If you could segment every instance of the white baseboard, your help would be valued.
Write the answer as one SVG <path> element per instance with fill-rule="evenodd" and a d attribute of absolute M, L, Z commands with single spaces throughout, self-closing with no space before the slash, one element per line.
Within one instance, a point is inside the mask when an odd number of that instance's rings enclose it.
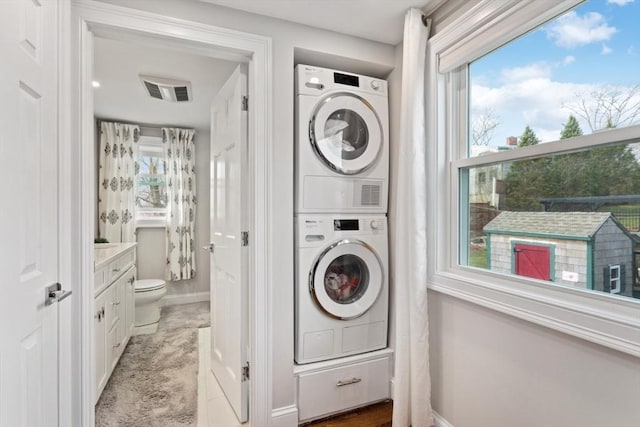
<path fill-rule="evenodd" d="M 394 400 L 395 394 L 395 383 L 394 378 L 391 378 L 390 381 L 390 396 L 391 400 Z"/>
<path fill-rule="evenodd" d="M 162 307 L 166 306 L 186 304 L 199 302 L 210 301 L 210 292 L 200 292 L 198 293 L 183 294 L 171 295 L 165 295 L 162 299 L 160 303 Z"/>
<path fill-rule="evenodd" d="M 296 405 L 290 405 L 292 406 L 283 407 L 272 410 L 272 427 L 296 427 L 298 424 L 298 410 Z"/>
<path fill-rule="evenodd" d="M 452 427 L 454 426 L 450 423 L 439 414 L 435 411 L 433 411 L 434 421 L 435 421 L 434 426 L 435 427 Z"/>

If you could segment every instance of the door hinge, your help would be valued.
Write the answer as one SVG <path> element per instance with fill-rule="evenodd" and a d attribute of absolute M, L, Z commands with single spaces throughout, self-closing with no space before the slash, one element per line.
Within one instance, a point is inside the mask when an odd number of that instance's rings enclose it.
<path fill-rule="evenodd" d="M 249 380 L 250 378 L 250 366 L 248 361 L 242 368 L 242 382 L 245 382 Z"/>
<path fill-rule="evenodd" d="M 242 96 L 242 111 L 248 111 L 248 97 L 246 96 Z"/>
<path fill-rule="evenodd" d="M 242 233 L 241 231 L 241 242 L 242 246 L 248 246 L 248 240 L 249 238 L 248 233 L 247 231 L 243 231 Z"/>

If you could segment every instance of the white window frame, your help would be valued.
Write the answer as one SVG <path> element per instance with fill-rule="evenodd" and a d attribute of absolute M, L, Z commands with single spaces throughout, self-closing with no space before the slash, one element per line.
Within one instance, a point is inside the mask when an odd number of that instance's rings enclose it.
<path fill-rule="evenodd" d="M 136 228 L 162 228 L 166 226 L 166 220 L 167 208 L 162 209 L 146 208 L 141 208 L 136 205 Z M 140 155 L 145 152 L 156 152 L 163 156 L 164 154 L 164 149 L 162 145 L 162 138 L 155 136 L 140 136 L 138 143 L 138 147 L 136 151 L 136 161 L 139 161 Z M 142 212 L 158 212 L 165 214 L 161 216 L 145 216 Z M 138 193 L 138 177 L 135 178 L 135 194 L 136 200 Z"/>
<path fill-rule="evenodd" d="M 640 302 L 631 298 L 571 288 L 515 276 L 510 276 L 458 264 L 459 220 L 460 200 L 458 170 L 486 161 L 467 157 L 467 69 L 459 67 L 480 57 L 501 45 L 540 25 L 581 2 L 577 0 L 482 0 L 458 19 L 438 32 L 428 43 L 427 60 L 427 149 L 428 195 L 427 218 L 429 227 L 428 252 L 428 289 L 446 294 L 636 356 L 640 356 Z M 560 149 L 564 152 L 576 151 L 581 148 L 600 145 L 614 139 L 621 141 L 637 141 L 640 137 L 640 125 L 592 134 L 559 142 L 553 142 L 491 154 L 492 161 L 503 162 L 548 154 Z M 446 63 L 444 67 L 440 62 L 443 58 Z"/>
<path fill-rule="evenodd" d="M 609 291 L 610 293 L 615 294 L 620 293 L 621 289 L 621 266 L 618 264 L 614 265 L 608 265 Z M 617 273 L 616 278 L 612 277 L 615 270 Z"/>

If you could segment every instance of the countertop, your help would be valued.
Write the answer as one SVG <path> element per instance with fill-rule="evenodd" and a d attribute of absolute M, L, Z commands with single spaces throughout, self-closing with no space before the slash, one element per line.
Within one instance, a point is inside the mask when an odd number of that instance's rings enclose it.
<path fill-rule="evenodd" d="M 120 255 L 130 249 L 136 246 L 138 242 L 131 242 L 127 243 L 94 243 L 94 271 L 97 271 L 105 266 Z"/>

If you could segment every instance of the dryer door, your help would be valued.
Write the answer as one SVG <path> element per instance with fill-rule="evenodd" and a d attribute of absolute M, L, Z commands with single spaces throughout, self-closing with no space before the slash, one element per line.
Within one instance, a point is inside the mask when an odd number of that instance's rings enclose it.
<path fill-rule="evenodd" d="M 327 167 L 336 172 L 347 175 L 353 175 L 364 171 L 375 163 L 379 156 L 383 142 L 383 136 L 381 124 L 376 113 L 368 102 L 355 94 L 347 93 L 337 93 L 329 96 L 320 101 L 310 121 L 309 135 L 311 144 L 318 157 Z"/>
<path fill-rule="evenodd" d="M 331 245 L 320 254 L 316 260 L 310 273 L 310 291 L 319 307 L 330 316 L 345 320 L 356 318 L 367 312 L 376 301 L 384 285 L 383 270 L 380 259 L 370 246 L 360 240 L 341 240 Z"/>

